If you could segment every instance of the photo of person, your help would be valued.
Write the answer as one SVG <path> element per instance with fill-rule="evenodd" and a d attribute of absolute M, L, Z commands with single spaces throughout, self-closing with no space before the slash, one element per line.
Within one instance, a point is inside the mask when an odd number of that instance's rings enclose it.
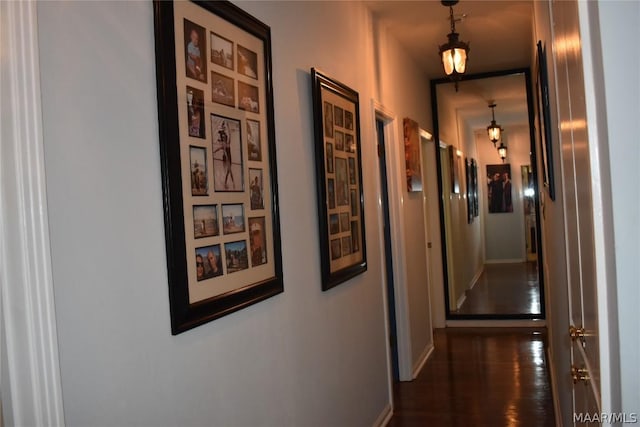
<path fill-rule="evenodd" d="M 212 114 L 211 119 L 213 159 L 214 181 L 214 189 L 217 192 L 236 191 L 244 191 L 244 180 L 241 136 L 240 121 Z"/>
<path fill-rule="evenodd" d="M 188 123 L 188 134 L 192 137 L 205 138 L 205 128 L 204 105 L 204 91 L 187 86 L 187 95 L 186 93 L 187 101 Z"/>
<path fill-rule="evenodd" d="M 335 133 L 335 146 L 336 150 L 343 151 L 344 151 L 344 133 L 336 130 Z"/>
<path fill-rule="evenodd" d="M 333 160 L 334 162 L 333 153 L 333 144 L 327 142 L 326 145 L 326 161 L 327 173 L 333 173 L 334 171 Z"/>
<path fill-rule="evenodd" d="M 196 249 L 196 279 L 199 281 L 223 275 L 220 245 L 213 245 Z"/>
<path fill-rule="evenodd" d="M 335 184 L 334 179 L 329 178 L 327 182 L 327 189 L 328 203 L 329 209 L 333 209 L 336 207 L 335 198 Z"/>
<path fill-rule="evenodd" d="M 351 212 L 351 216 L 357 216 L 358 214 L 358 201 L 357 192 L 355 189 L 351 189 L 350 192 L 350 200 Z"/>
<path fill-rule="evenodd" d="M 231 234 L 240 233 L 245 231 L 245 223 L 244 208 L 242 204 L 222 204 L 223 234 Z"/>
<path fill-rule="evenodd" d="M 207 78 L 206 43 L 205 32 L 204 28 L 184 18 L 184 36 L 186 76 L 207 83 Z"/>
<path fill-rule="evenodd" d="M 260 113 L 259 102 L 259 94 L 258 87 L 247 84 L 243 82 L 239 81 L 238 84 L 239 109 L 256 113 Z"/>
<path fill-rule="evenodd" d="M 356 178 L 355 158 L 351 157 L 348 158 L 349 176 L 349 182 L 351 185 L 355 185 L 357 183 Z"/>
<path fill-rule="evenodd" d="M 352 134 L 346 133 L 345 136 L 345 151 L 353 153 L 355 153 L 355 142 L 354 138 Z"/>
<path fill-rule="evenodd" d="M 488 205 L 489 213 L 509 213 L 513 212 L 512 193 L 512 185 L 510 177 L 510 164 L 501 164 L 497 165 L 487 165 Z"/>
<path fill-rule="evenodd" d="M 242 74 L 252 78 L 257 79 L 257 69 L 258 61 L 256 53 L 238 44 L 237 54 L 238 62 L 238 72 Z"/>
<path fill-rule="evenodd" d="M 342 240 L 342 254 L 343 256 L 347 255 L 351 253 L 351 238 L 349 237 L 343 237 Z"/>
<path fill-rule="evenodd" d="M 335 106 L 334 109 L 334 120 L 335 126 L 340 127 L 344 127 L 344 111 L 341 107 Z"/>
<path fill-rule="evenodd" d="M 212 100 L 213 102 L 233 107 L 235 107 L 235 103 L 234 80 L 231 78 L 216 72 L 211 72 L 212 90 Z"/>
<path fill-rule="evenodd" d="M 343 158 L 335 157 L 336 183 L 336 204 L 339 206 L 349 206 L 349 194 L 348 181 L 347 160 Z"/>
<path fill-rule="evenodd" d="M 331 214 L 329 218 L 329 230 L 330 234 L 336 234 L 340 232 L 340 222 L 339 215 L 337 214 Z"/>
<path fill-rule="evenodd" d="M 353 117 L 353 113 L 349 111 L 345 111 L 344 114 L 344 120 L 345 126 L 343 126 L 347 129 L 352 130 L 354 129 Z"/>
<path fill-rule="evenodd" d="M 248 159 L 254 161 L 261 161 L 262 159 L 261 143 L 260 134 L 260 122 L 254 120 L 246 119 L 246 125 L 247 133 Z"/>
<path fill-rule="evenodd" d="M 249 218 L 250 244 L 251 256 L 251 265 L 253 267 L 267 263 L 267 253 L 265 229 L 265 217 L 258 217 L 254 218 Z"/>
<path fill-rule="evenodd" d="M 255 210 L 264 209 L 263 188 L 263 169 L 253 169 L 249 168 L 250 192 L 250 202 L 251 210 Z"/>
<path fill-rule="evenodd" d="M 325 135 L 326 137 L 333 138 L 333 105 L 327 102 L 324 102 L 324 115 L 323 115 Z"/>
<path fill-rule="evenodd" d="M 194 238 L 199 238 L 215 236 L 219 235 L 219 229 L 217 211 L 217 205 L 197 205 L 193 207 Z"/>
<path fill-rule="evenodd" d="M 206 148 L 200 147 L 190 146 L 190 162 L 191 168 L 190 172 L 191 182 L 191 190 L 192 196 L 204 196 L 208 195 L 207 169 L 206 162 Z"/>
<path fill-rule="evenodd" d="M 342 256 L 341 251 L 341 239 L 340 238 L 331 240 L 331 259 L 334 260 L 338 259 Z"/>
<path fill-rule="evenodd" d="M 233 42 L 215 33 L 211 32 L 210 34 L 211 54 L 211 62 L 229 69 L 234 70 Z"/>
<path fill-rule="evenodd" d="M 355 253 L 359 251 L 360 239 L 359 234 L 358 221 L 351 221 L 351 245 L 352 253 Z"/>
<path fill-rule="evenodd" d="M 239 271 L 244 270 L 248 268 L 248 257 L 246 241 L 242 240 L 237 242 L 225 243 L 226 264 L 228 273 L 233 273 Z"/>
<path fill-rule="evenodd" d="M 350 222 L 349 213 L 340 213 L 340 231 L 342 232 L 346 232 L 350 230 Z"/>

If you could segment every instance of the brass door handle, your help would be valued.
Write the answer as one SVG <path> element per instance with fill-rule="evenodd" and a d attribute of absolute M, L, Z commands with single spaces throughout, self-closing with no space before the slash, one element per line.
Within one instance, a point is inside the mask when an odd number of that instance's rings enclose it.
<path fill-rule="evenodd" d="M 589 381 L 590 377 L 589 378 L 588 370 L 585 368 L 577 368 L 576 366 L 572 365 L 571 369 L 571 373 L 574 385 L 575 384 L 580 381 L 586 382 L 585 383 L 585 384 Z"/>
<path fill-rule="evenodd" d="M 587 346 L 586 345 L 585 335 L 585 330 L 583 327 L 579 327 L 579 328 L 572 325 L 569 328 L 569 334 L 571 338 L 571 340 L 575 342 L 575 341 L 579 339 L 583 347 Z"/>

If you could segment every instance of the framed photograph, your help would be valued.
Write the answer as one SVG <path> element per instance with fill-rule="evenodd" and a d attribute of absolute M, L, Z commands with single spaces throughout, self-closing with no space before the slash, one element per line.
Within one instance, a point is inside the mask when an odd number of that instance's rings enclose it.
<path fill-rule="evenodd" d="M 474 217 L 479 217 L 479 207 L 478 184 L 478 168 L 477 163 L 475 159 L 471 159 L 471 164 L 472 186 L 473 210 Z"/>
<path fill-rule="evenodd" d="M 473 195 L 471 172 L 471 160 L 466 157 L 464 161 L 465 167 L 465 177 L 467 210 L 467 220 L 468 224 L 472 223 L 474 218 L 473 209 L 473 198 L 472 193 Z"/>
<path fill-rule="evenodd" d="M 419 124 L 415 121 L 409 118 L 403 118 L 403 125 L 404 144 L 407 192 L 417 192 L 422 191 L 421 156 L 420 155 L 420 134 Z"/>
<path fill-rule="evenodd" d="M 488 213 L 513 213 L 512 190 L 510 164 L 498 164 L 496 165 L 487 165 L 487 177 L 488 189 L 487 193 L 488 197 Z"/>
<path fill-rule="evenodd" d="M 537 46 L 536 102 L 538 131 L 538 137 L 540 141 L 543 179 L 543 183 L 547 190 L 551 199 L 555 202 L 555 188 L 553 164 L 552 141 L 551 120 L 548 76 L 546 54 L 546 48 L 542 45 L 542 41 L 538 41 Z"/>
<path fill-rule="evenodd" d="M 322 280 L 322 289 L 326 291 L 366 271 L 367 267 L 364 220 L 359 108 L 359 96 L 357 92 L 313 67 L 311 71 L 315 139 L 316 173 Z M 351 141 L 347 140 L 346 135 L 350 135 Z M 329 154 L 334 158 L 329 160 Z"/>
<path fill-rule="evenodd" d="M 169 295 L 172 334 L 178 334 L 281 293 L 283 287 L 277 181 L 271 64 L 271 37 L 270 28 L 229 2 L 205 1 L 195 2 L 153 1 L 155 26 L 156 68 L 161 162 Z M 243 104 L 241 96 L 250 99 Z M 244 185 L 249 179 L 254 185 Z"/>

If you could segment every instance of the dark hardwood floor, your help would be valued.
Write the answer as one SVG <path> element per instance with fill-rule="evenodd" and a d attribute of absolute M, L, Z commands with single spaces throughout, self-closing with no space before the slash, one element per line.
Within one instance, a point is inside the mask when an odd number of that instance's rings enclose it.
<path fill-rule="evenodd" d="M 467 292 L 465 301 L 456 313 L 461 314 L 541 314 L 541 299 L 536 262 L 522 262 L 524 263 L 486 264 L 483 272 L 473 288 Z"/>
<path fill-rule="evenodd" d="M 468 427 L 539 427 L 554 426 L 554 412 L 545 354 L 546 329 L 518 328 L 448 328 L 435 330 L 435 349 L 419 376 L 412 382 L 396 383 L 394 387 L 394 414 L 388 426 L 393 427 L 453 426 Z"/>

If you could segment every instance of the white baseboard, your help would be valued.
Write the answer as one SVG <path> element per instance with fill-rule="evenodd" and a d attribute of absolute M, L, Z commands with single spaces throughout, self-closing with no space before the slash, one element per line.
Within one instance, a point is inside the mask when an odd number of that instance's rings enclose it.
<path fill-rule="evenodd" d="M 391 404 L 387 404 L 381 413 L 373 424 L 372 427 L 385 427 L 390 421 L 393 415 L 393 409 Z"/>
<path fill-rule="evenodd" d="M 549 375 L 550 377 L 551 389 L 553 401 L 556 427 L 562 427 L 562 419 L 560 415 L 560 409 L 559 394 L 557 384 L 557 378 L 555 374 L 553 354 L 550 346 L 545 349 L 546 353 Z"/>
<path fill-rule="evenodd" d="M 519 258 L 517 259 L 497 259 L 485 260 L 485 264 L 501 264 L 518 263 L 522 263 L 527 262 L 526 258 Z"/>
<path fill-rule="evenodd" d="M 415 379 L 419 374 L 434 350 L 434 346 L 432 342 L 431 345 L 427 346 L 417 361 L 414 365 L 413 374 L 413 379 Z"/>
<path fill-rule="evenodd" d="M 464 303 L 466 299 L 466 293 L 463 293 L 459 299 L 458 299 L 456 304 L 457 310 L 460 310 L 461 307 Z"/>
<path fill-rule="evenodd" d="M 468 288 L 468 290 L 472 290 L 474 288 L 483 272 L 484 272 L 484 265 L 481 266 L 481 267 L 473 278 L 471 282 L 471 284 Z"/>
<path fill-rule="evenodd" d="M 546 326 L 546 321 L 543 319 L 538 320 L 522 319 L 487 320 L 479 319 L 477 320 L 447 320 L 445 323 L 447 327 L 524 327 L 532 327 L 537 328 Z"/>

